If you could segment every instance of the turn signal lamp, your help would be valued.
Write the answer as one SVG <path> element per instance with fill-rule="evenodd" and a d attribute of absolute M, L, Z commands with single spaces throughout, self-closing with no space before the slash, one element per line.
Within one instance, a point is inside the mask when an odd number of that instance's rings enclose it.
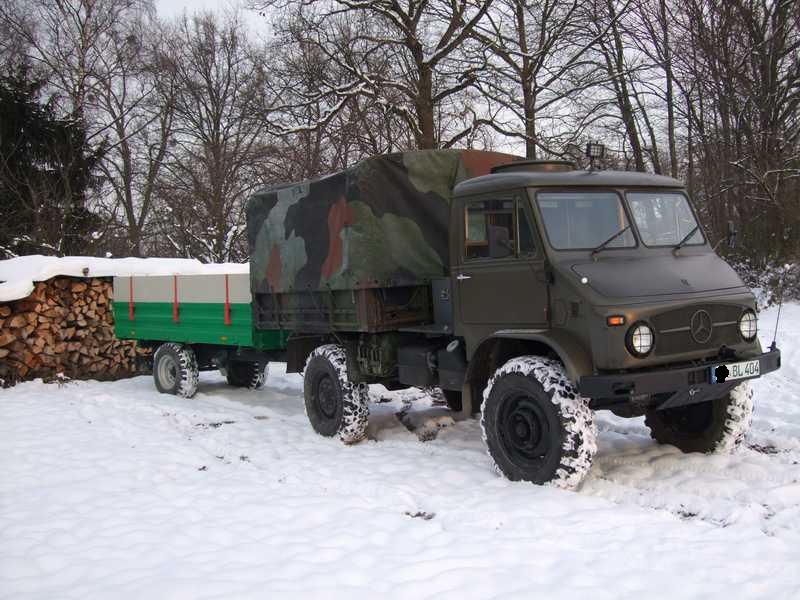
<path fill-rule="evenodd" d="M 625 317 L 617 315 L 615 316 L 607 316 L 607 326 L 621 326 L 625 324 Z"/>

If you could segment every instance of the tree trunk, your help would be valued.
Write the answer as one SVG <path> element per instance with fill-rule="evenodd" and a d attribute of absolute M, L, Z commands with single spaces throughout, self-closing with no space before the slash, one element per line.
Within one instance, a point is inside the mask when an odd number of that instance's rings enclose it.
<path fill-rule="evenodd" d="M 416 136 L 419 149 L 434 149 L 437 147 L 435 134 L 433 96 L 432 83 L 432 72 L 430 66 L 424 63 L 419 66 L 419 81 L 417 87 L 416 109 L 418 121 L 419 131 Z"/>

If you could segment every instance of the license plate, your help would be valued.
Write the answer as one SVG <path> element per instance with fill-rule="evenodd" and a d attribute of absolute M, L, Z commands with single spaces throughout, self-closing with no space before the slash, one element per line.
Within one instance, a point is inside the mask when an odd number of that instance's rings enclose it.
<path fill-rule="evenodd" d="M 711 383 L 719 383 L 746 378 L 757 377 L 760 375 L 760 363 L 758 359 L 749 361 L 719 365 L 710 368 L 711 374 Z"/>

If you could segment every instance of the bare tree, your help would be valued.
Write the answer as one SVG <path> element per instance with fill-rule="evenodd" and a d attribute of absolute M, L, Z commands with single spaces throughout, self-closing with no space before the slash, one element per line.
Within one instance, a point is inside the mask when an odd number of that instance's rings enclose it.
<path fill-rule="evenodd" d="M 0 21 L 26 48 L 26 59 L 40 73 L 47 77 L 49 94 L 54 105 L 80 135 L 73 158 L 72 176 L 68 179 L 69 187 L 63 190 L 63 200 L 68 203 L 62 225 L 63 239 L 60 250 L 67 253 L 78 253 L 85 249 L 85 233 L 82 228 L 83 214 L 92 208 L 91 190 L 98 187 L 93 175 L 96 164 L 106 151 L 109 131 L 115 123 L 98 117 L 97 102 L 104 87 L 111 85 L 108 80 L 118 69 L 117 61 L 126 58 L 116 51 L 130 18 L 151 7 L 149 0 L 44 0 L 36 2 L 29 0 L 15 0 L 0 7 Z M 98 227 L 92 233 L 95 240 L 104 233 L 105 227 Z"/>
<path fill-rule="evenodd" d="M 292 27 L 301 22 L 305 36 L 301 43 L 315 46 L 329 64 L 346 74 L 346 79 L 320 77 L 315 97 L 309 98 L 309 102 L 325 101 L 327 108 L 313 128 L 326 124 L 356 96 L 372 97 L 405 122 L 418 148 L 447 147 L 464 137 L 473 127 L 472 123 L 459 131 L 445 131 L 440 127 L 442 114 L 463 113 L 463 108 L 451 108 L 460 93 L 474 84 L 476 73 L 483 66 L 465 57 L 461 51 L 471 32 L 492 6 L 493 0 L 433 0 L 403 4 L 388 0 L 308 0 L 304 2 L 281 0 L 251 0 L 250 5 L 263 11 L 278 9 L 282 16 L 275 21 L 278 28 L 288 12 L 293 14 Z"/>
<path fill-rule="evenodd" d="M 526 0 L 499 0 L 484 20 L 476 25 L 473 34 L 494 57 L 480 79 L 480 86 L 485 98 L 502 108 L 487 124 L 505 136 L 524 141 L 527 158 L 536 158 L 540 150 L 550 154 L 562 154 L 564 148 L 581 134 L 581 125 L 564 129 L 559 113 L 572 107 L 570 101 L 575 95 L 586 93 L 598 84 L 598 76 L 605 72 L 587 57 L 587 53 L 607 31 L 608 27 L 588 36 L 586 15 L 579 0 L 546 0 L 542 2 L 530 2 Z M 503 111 L 514 116 L 510 123 L 503 119 Z"/>
<path fill-rule="evenodd" d="M 629 5 L 620 3 L 616 0 L 594 0 L 593 17 L 590 21 L 591 30 L 597 37 L 597 44 L 596 48 L 601 64 L 605 67 L 615 103 L 625 130 L 625 137 L 633 157 L 633 165 L 636 170 L 645 171 L 644 151 L 641 140 L 635 104 L 635 90 L 631 83 L 632 66 L 626 53 L 627 48 L 620 22 L 624 12 L 628 10 Z"/>
<path fill-rule="evenodd" d="M 677 64 L 677 85 L 688 100 L 686 114 L 697 141 L 691 151 L 696 158 L 697 188 L 715 235 L 722 237 L 729 220 L 740 223 L 743 246 L 750 255 L 769 258 L 800 255 L 800 85 L 800 6 L 793 1 L 737 0 L 723 3 L 704 0 L 689 0 L 679 22 L 683 45 L 692 49 Z"/>
<path fill-rule="evenodd" d="M 166 34 L 162 25 L 154 20 L 138 18 L 126 30 L 114 36 L 110 50 L 103 59 L 106 71 L 98 86 L 97 106 L 101 119 L 111 124 L 106 133 L 107 150 L 100 167 L 105 183 L 110 190 L 101 204 L 109 222 L 118 222 L 123 242 L 119 251 L 141 257 L 155 198 L 155 183 L 162 169 L 171 137 L 176 95 L 178 86 L 174 72 L 168 67 L 163 48 L 166 42 Z"/>
<path fill-rule="evenodd" d="M 669 161 L 669 174 L 676 179 L 679 173 L 679 162 L 677 148 L 678 125 L 676 110 L 676 96 L 675 92 L 676 80 L 674 54 L 675 36 L 674 27 L 679 9 L 672 0 L 638 0 L 635 6 L 635 15 L 638 22 L 631 25 L 633 43 L 652 60 L 661 72 L 654 85 L 650 88 L 654 93 L 659 94 L 666 113 L 666 130 Z M 658 158 L 654 156 L 654 162 L 659 163 Z M 660 84 L 663 79 L 663 94 Z"/>
<path fill-rule="evenodd" d="M 163 66 L 165 73 L 175 81 L 174 108 L 171 138 L 162 167 L 155 183 L 161 200 L 158 207 L 159 231 L 172 247 L 170 252 L 214 262 L 242 259 L 247 252 L 242 243 L 244 233 L 244 207 L 247 197 L 261 182 L 258 166 L 266 150 L 264 142 L 265 121 L 262 117 L 265 70 L 263 57 L 249 41 L 239 15 L 232 14 L 220 19 L 211 14 L 198 14 L 179 20 L 170 32 Z"/>
<path fill-rule="evenodd" d="M 268 126 L 279 134 L 281 140 L 276 142 L 285 161 L 281 170 L 283 178 L 304 179 L 344 167 L 363 157 L 416 146 L 404 119 L 398 115 L 397 107 L 403 101 L 400 93 L 391 88 L 380 89 L 380 94 L 365 93 L 349 95 L 326 94 L 322 89 L 345 90 L 352 79 L 349 70 L 331 62 L 317 42 L 308 40 L 307 18 L 300 14 L 283 18 L 279 33 L 270 43 L 268 49 L 271 67 L 265 82 L 271 109 L 268 113 Z M 356 59 L 355 50 L 349 43 L 354 28 L 362 31 L 370 26 L 355 15 L 357 23 L 344 24 L 339 32 L 328 32 L 328 39 L 352 55 L 347 60 L 357 63 L 370 62 L 368 70 L 387 71 L 392 68 L 386 55 L 380 52 Z"/>

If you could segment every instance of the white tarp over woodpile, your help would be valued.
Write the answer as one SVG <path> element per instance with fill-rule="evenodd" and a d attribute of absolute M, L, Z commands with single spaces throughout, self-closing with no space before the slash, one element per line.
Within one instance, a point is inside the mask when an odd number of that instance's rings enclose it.
<path fill-rule="evenodd" d="M 38 255 L 31 255 L 0 261 L 0 302 L 8 302 L 24 298 L 32 293 L 35 282 L 48 280 L 53 277 L 60 275 L 82 277 L 101 277 L 143 275 L 178 275 L 228 273 L 249 273 L 249 265 L 236 263 L 204 264 L 194 259 L 154 258 L 125 258 L 113 259 L 89 257 L 53 257 Z"/>

